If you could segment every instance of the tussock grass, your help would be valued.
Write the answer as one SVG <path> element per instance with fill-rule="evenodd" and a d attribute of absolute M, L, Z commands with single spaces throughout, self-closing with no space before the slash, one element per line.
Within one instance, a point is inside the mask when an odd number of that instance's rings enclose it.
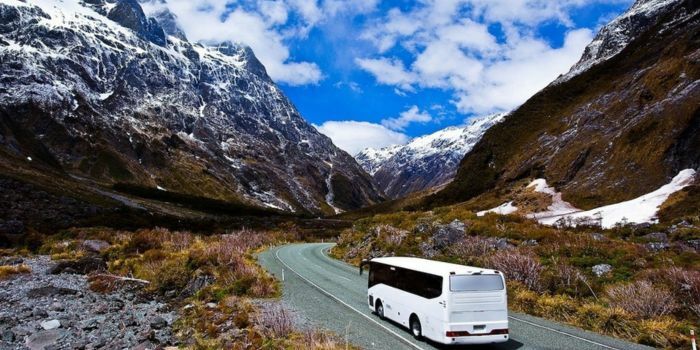
<path fill-rule="evenodd" d="M 6 279 L 16 275 L 21 274 L 31 273 L 31 268 L 27 265 L 22 264 L 18 265 L 14 265 L 0 266 L 0 280 Z"/>

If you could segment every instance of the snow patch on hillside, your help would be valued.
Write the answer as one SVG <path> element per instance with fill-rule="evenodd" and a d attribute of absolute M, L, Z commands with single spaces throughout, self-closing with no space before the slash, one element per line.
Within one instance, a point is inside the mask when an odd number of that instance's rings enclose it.
<path fill-rule="evenodd" d="M 491 209 L 478 212 L 477 215 L 478 217 L 484 216 L 487 214 L 492 213 L 502 215 L 506 215 L 514 213 L 518 211 L 518 207 L 514 206 L 512 201 L 503 204 L 497 207 Z"/>
<path fill-rule="evenodd" d="M 596 225 L 608 229 L 620 224 L 627 223 L 636 224 L 657 222 L 657 214 L 660 207 L 671 195 L 694 183 L 697 173 L 692 169 L 685 169 L 673 178 L 671 182 L 652 192 L 631 200 L 584 211 L 575 207 L 562 199 L 562 193 L 547 184 L 546 179 L 537 179 L 531 182 L 526 188 L 531 188 L 536 192 L 547 194 L 552 197 L 552 203 L 545 211 L 525 215 L 529 218 L 537 220 L 541 224 L 553 226 L 564 225 L 568 226 L 585 225 Z M 518 207 L 514 205 L 514 201 L 510 201 L 495 208 L 478 212 L 476 216 L 482 216 L 491 213 L 506 215 L 518 212 Z"/>
<path fill-rule="evenodd" d="M 553 225 L 564 222 L 574 225 L 579 223 L 586 224 L 599 224 L 604 228 L 611 228 L 620 223 L 652 223 L 657 221 L 657 214 L 660 206 L 674 193 L 692 184 L 695 181 L 696 171 L 692 169 L 685 169 L 673 178 L 671 182 L 652 192 L 631 200 L 601 207 L 590 210 L 538 218 L 539 223 L 549 225 Z"/>
<path fill-rule="evenodd" d="M 562 199 L 562 193 L 557 191 L 552 187 L 548 185 L 546 179 L 536 179 L 529 184 L 526 188 L 532 188 L 536 192 L 547 194 L 552 197 L 552 204 L 548 206 L 547 211 L 532 214 L 528 214 L 527 217 L 537 219 L 542 222 L 540 219 L 544 220 L 544 219 L 552 217 L 560 217 L 563 215 L 582 211 Z"/>

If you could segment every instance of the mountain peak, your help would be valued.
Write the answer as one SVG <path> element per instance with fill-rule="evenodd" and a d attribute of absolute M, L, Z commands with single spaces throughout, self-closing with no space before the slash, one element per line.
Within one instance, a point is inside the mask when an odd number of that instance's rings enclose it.
<path fill-rule="evenodd" d="M 566 81 L 600 63 L 607 60 L 621 52 L 628 44 L 655 24 L 658 19 L 665 13 L 672 11 L 677 5 L 682 3 L 686 0 L 637 0 L 627 11 L 602 27 L 592 42 L 588 45 L 579 61 L 571 68 L 569 72 L 559 77 L 553 84 L 557 84 Z"/>
<path fill-rule="evenodd" d="M 141 6 L 137 0 L 119 0 L 106 16 L 110 19 L 134 31 L 143 38 L 160 46 L 165 46 L 167 42 L 165 32 L 156 19 L 147 17 L 144 12 Z"/>
<path fill-rule="evenodd" d="M 360 164 L 378 183 L 388 196 L 395 198 L 401 197 L 411 193 L 442 185 L 450 181 L 453 177 L 460 161 L 464 156 L 490 127 L 502 121 L 507 114 L 503 113 L 476 119 L 464 127 L 453 126 L 443 129 L 431 134 L 415 138 L 406 144 L 387 147 L 380 150 L 369 148 L 357 154 L 355 158 Z"/>

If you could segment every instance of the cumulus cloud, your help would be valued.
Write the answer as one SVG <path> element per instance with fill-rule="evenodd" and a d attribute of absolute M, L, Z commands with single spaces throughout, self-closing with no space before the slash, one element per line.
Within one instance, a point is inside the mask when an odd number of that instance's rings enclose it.
<path fill-rule="evenodd" d="M 386 58 L 368 59 L 359 58 L 355 61 L 360 67 L 374 75 L 378 82 L 389 85 L 395 85 L 404 90 L 413 91 L 412 85 L 417 81 L 417 76 L 412 72 L 407 71 L 402 61 L 395 59 Z"/>
<path fill-rule="evenodd" d="M 395 130 L 403 130 L 409 125 L 416 122 L 421 123 L 426 123 L 432 121 L 432 116 L 428 113 L 424 111 L 420 111 L 418 107 L 414 105 L 407 110 L 401 113 L 398 117 L 392 118 L 383 119 L 381 122 L 382 125 L 390 129 Z"/>
<path fill-rule="evenodd" d="M 393 145 L 406 143 L 410 137 L 400 132 L 394 131 L 382 125 L 368 122 L 358 121 L 327 121 L 320 125 L 314 125 L 319 131 L 332 139 L 335 145 L 349 153 L 354 155 L 366 148 L 381 148 Z"/>
<path fill-rule="evenodd" d="M 374 76 L 378 83 L 395 87 L 400 95 L 421 88 L 437 88 L 453 92 L 453 102 L 460 112 L 468 114 L 484 114 L 512 110 L 568 69 L 578 60 L 585 47 L 592 40 L 593 32 L 585 28 L 574 28 L 568 14 L 578 7 L 603 0 L 427 0 L 408 10 L 394 9 L 388 11 L 385 16 L 369 23 L 361 37 L 373 43 L 377 51 L 375 55 L 356 59 L 358 67 Z M 547 21 L 554 21 L 569 27 L 562 46 L 556 46 L 537 36 L 537 26 Z M 392 48 L 411 54 L 401 59 L 391 55 Z M 502 37 L 498 38 L 488 29 L 494 25 L 501 29 Z M 624 3 L 630 0 L 609 0 Z"/>
<path fill-rule="evenodd" d="M 353 155 L 367 148 L 380 148 L 407 143 L 410 137 L 402 132 L 412 123 L 427 123 L 434 120 L 432 116 L 426 111 L 421 111 L 418 106 L 413 105 L 401 113 L 396 117 L 386 118 L 382 119 L 380 123 L 374 123 L 362 121 L 354 121 L 350 120 L 342 121 L 327 121 L 320 125 L 314 125 L 320 132 L 331 138 L 335 145 Z"/>

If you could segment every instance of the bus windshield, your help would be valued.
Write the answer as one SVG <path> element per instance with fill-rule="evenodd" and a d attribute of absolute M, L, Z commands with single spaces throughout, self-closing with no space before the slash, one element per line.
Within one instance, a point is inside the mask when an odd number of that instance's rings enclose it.
<path fill-rule="evenodd" d="M 454 292 L 481 291 L 499 291 L 504 289 L 504 285 L 503 280 L 500 275 L 496 274 L 491 275 L 456 275 L 450 276 L 450 290 Z"/>

